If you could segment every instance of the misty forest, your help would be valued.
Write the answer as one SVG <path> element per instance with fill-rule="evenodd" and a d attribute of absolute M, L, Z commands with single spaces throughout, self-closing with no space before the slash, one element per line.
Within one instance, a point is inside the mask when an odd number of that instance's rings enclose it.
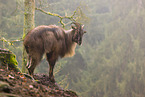
<path fill-rule="evenodd" d="M 28 21 L 35 23 L 31 26 L 36 27 L 40 25 L 56 25 L 62 27 L 67 30 L 71 28 L 71 23 L 74 19 L 78 22 L 84 25 L 84 28 L 87 33 L 83 37 L 82 41 L 82 45 L 77 45 L 75 50 L 75 54 L 73 57 L 63 58 L 57 61 L 54 70 L 55 79 L 59 86 L 65 89 L 70 89 L 74 91 L 81 97 L 145 97 L 145 32 L 145 0 L 35 0 L 35 8 L 34 21 Z M 13 52 L 16 56 L 18 62 L 18 66 L 22 71 L 27 73 L 27 71 L 23 65 L 25 60 L 23 58 L 24 56 L 23 39 L 28 31 L 24 28 L 26 27 L 25 20 L 26 22 L 25 4 L 24 2 L 28 0 L 0 0 L 0 48 L 9 50 Z M 34 73 L 47 74 L 49 73 L 49 66 L 44 55 L 40 64 L 36 68 Z M 61 19 L 59 16 L 65 17 Z M 31 28 L 28 29 L 31 30 Z"/>

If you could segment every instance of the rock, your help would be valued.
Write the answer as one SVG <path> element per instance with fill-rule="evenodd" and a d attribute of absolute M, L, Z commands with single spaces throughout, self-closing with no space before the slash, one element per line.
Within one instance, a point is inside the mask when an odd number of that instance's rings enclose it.
<path fill-rule="evenodd" d="M 26 74 L 18 73 L 12 70 L 8 70 L 6 67 L 0 66 L 0 97 L 78 97 L 78 95 L 74 92 L 71 90 L 65 90 L 60 87 L 57 83 L 52 83 L 49 79 L 48 80 L 49 76 L 45 74 L 40 74 L 34 75 L 35 81 L 32 79 L 28 77 L 26 77 Z M 37 80 L 39 81 L 36 81 Z"/>
<path fill-rule="evenodd" d="M 0 91 L 7 92 L 5 93 L 10 93 L 10 87 L 8 83 L 6 82 L 0 81 Z"/>
<path fill-rule="evenodd" d="M 7 93 L 0 93 L 0 97 L 23 97 L 18 95 Z"/>

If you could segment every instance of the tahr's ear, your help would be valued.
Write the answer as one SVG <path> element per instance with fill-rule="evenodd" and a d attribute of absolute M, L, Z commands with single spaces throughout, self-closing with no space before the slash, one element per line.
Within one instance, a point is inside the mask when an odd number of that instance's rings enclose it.
<path fill-rule="evenodd" d="M 77 28 L 72 25 L 72 27 L 71 25 L 72 29 L 76 29 Z"/>

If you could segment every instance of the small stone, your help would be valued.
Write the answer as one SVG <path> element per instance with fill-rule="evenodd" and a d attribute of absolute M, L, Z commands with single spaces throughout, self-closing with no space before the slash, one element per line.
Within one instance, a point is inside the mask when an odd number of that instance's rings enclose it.
<path fill-rule="evenodd" d="M 29 85 L 29 88 L 33 88 L 33 85 Z"/>

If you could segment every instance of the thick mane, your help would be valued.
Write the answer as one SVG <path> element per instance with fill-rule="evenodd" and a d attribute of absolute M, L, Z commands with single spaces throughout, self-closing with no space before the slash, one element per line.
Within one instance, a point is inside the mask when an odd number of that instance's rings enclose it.
<path fill-rule="evenodd" d="M 64 58 L 65 57 L 72 57 L 75 53 L 75 49 L 77 44 L 76 43 L 72 41 L 73 31 L 73 29 L 66 31 L 65 32 L 65 37 L 66 35 L 65 39 L 65 43 L 67 48 L 66 49 Z"/>

